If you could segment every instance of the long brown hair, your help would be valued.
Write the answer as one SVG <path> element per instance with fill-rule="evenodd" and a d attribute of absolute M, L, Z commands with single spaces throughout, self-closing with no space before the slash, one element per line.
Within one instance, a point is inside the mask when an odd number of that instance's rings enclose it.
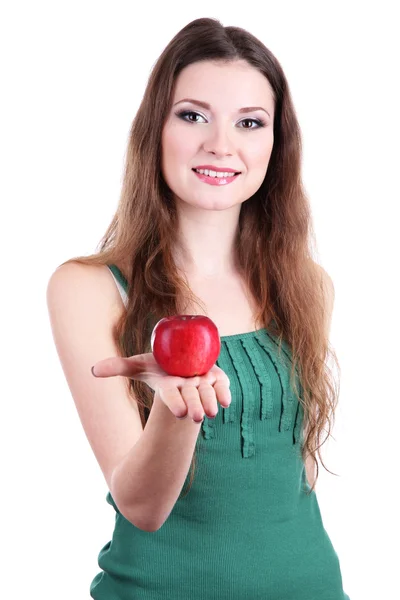
<path fill-rule="evenodd" d="M 269 326 L 271 317 L 276 325 L 276 333 L 287 341 L 292 351 L 291 383 L 295 390 L 294 371 L 299 368 L 302 395 L 295 392 L 304 409 L 302 458 L 312 457 L 319 473 L 316 451 L 323 465 L 320 448 L 331 433 L 338 397 L 338 389 L 328 362 L 329 355 L 340 369 L 335 352 L 331 349 L 325 327 L 327 306 L 321 272 L 312 258 L 316 246 L 309 203 L 301 178 L 302 145 L 301 134 L 287 81 L 280 64 L 273 54 L 254 36 L 242 28 L 231 26 L 224 27 L 217 19 L 200 18 L 191 22 L 178 32 L 164 50 L 152 69 L 143 98 L 131 127 L 121 194 L 117 210 L 95 253 L 89 256 L 81 256 L 65 261 L 96 265 L 118 265 L 128 283 L 128 301 L 126 309 L 114 331 L 114 337 L 122 357 L 151 351 L 150 334 L 155 323 L 163 317 L 182 313 L 187 302 L 199 305 L 206 314 L 203 303 L 192 292 L 174 263 L 172 251 L 177 241 L 177 214 L 172 193 L 161 174 L 161 133 L 173 100 L 174 83 L 180 72 L 187 66 L 198 61 L 210 60 L 225 63 L 243 59 L 266 77 L 272 87 L 275 105 L 273 148 L 265 178 L 257 192 L 242 205 L 235 244 L 236 264 L 258 307 L 254 328 Z M 132 401 L 137 402 L 144 428 L 153 402 L 154 392 L 143 382 L 127 380 Z M 191 465 L 190 489 L 193 480 L 196 457 L 194 453 Z M 326 438 L 321 442 L 322 433 L 328 425 Z"/>

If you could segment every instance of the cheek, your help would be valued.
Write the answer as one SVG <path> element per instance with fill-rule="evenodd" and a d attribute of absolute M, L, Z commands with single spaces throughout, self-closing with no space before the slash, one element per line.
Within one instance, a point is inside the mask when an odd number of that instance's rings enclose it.
<path fill-rule="evenodd" d="M 249 159 L 253 168 L 266 168 L 266 166 L 269 161 L 272 152 L 273 144 L 273 139 L 269 137 L 260 143 L 255 145 L 249 151 Z"/>
<path fill-rule="evenodd" d="M 163 134 L 162 141 L 162 148 L 164 160 L 164 162 L 169 162 L 171 158 L 175 153 L 174 142 L 174 137 L 170 132 L 166 132 Z"/>
<path fill-rule="evenodd" d="M 165 181 L 171 190 L 178 194 L 186 166 L 191 163 L 192 158 L 188 149 L 187 144 L 175 127 L 171 127 L 169 130 L 165 130 L 162 137 L 162 173 Z"/>
<path fill-rule="evenodd" d="M 249 193 L 251 194 L 255 193 L 262 183 L 267 172 L 273 145 L 273 140 L 267 139 L 265 143 L 254 148 L 248 156 L 249 166 L 252 177 L 248 180 L 249 186 Z"/>
<path fill-rule="evenodd" d="M 190 163 L 193 152 L 193 145 L 188 135 L 185 135 L 185 131 L 180 131 L 178 127 L 172 127 L 164 133 L 162 142 L 163 146 L 163 153 L 165 157 L 165 161 L 170 164 L 178 162 L 184 165 L 186 161 Z"/>
<path fill-rule="evenodd" d="M 176 140 L 175 136 L 170 133 L 172 132 L 166 131 L 162 137 L 162 172 L 165 180 L 171 188 L 171 183 L 170 178 L 172 174 L 176 172 L 175 166 L 179 160 L 179 156 L 177 156 Z"/>

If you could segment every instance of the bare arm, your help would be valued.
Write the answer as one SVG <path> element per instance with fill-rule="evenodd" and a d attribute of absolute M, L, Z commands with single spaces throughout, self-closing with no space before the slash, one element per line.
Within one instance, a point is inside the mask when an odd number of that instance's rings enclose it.
<path fill-rule="evenodd" d="M 161 526 L 170 513 L 185 482 L 200 428 L 189 416 L 183 420 L 177 419 L 156 393 L 146 426 L 142 427 L 138 406 L 128 392 L 128 380 L 124 377 L 93 377 L 90 367 L 108 356 L 118 357 L 118 351 L 111 332 L 125 309 L 108 267 L 93 267 L 71 263 L 59 267 L 49 280 L 47 291 L 48 310 L 56 349 L 82 425 L 115 502 L 122 515 L 140 529 L 154 531 Z M 183 390 L 185 401 L 191 396 L 191 407 L 197 405 L 193 400 L 194 387 Z M 184 414 L 179 401 L 169 395 L 168 399 L 178 413 Z M 205 413 L 201 406 L 190 412 L 196 419 Z M 215 398 L 207 404 L 208 415 L 215 413 Z"/>
<path fill-rule="evenodd" d="M 168 375 L 156 362 L 152 352 L 126 357 L 111 356 L 95 363 L 93 375 L 100 378 L 111 379 L 121 376 L 145 382 L 155 392 L 152 407 L 142 435 L 117 464 L 112 473 L 111 488 L 124 508 L 124 516 L 136 526 L 149 531 L 154 531 L 160 528 L 171 512 L 183 487 L 190 465 L 204 414 L 212 418 L 218 411 L 218 401 L 223 406 L 229 406 L 231 399 L 229 388 L 229 378 L 215 363 L 206 374 L 185 378 Z M 180 415 L 185 415 L 186 420 L 181 420 Z"/>
<path fill-rule="evenodd" d="M 113 472 L 112 486 L 123 505 L 127 507 L 125 511 L 128 519 L 137 526 L 148 531 L 156 531 L 166 521 L 176 502 L 182 489 L 190 466 L 201 424 L 193 422 L 191 418 L 181 420 L 177 419 L 155 393 L 154 402 L 142 436 Z"/>
<path fill-rule="evenodd" d="M 306 474 L 307 480 L 311 488 L 313 486 L 316 475 L 316 467 L 314 462 L 311 456 L 307 457 L 307 458 L 305 462 Z"/>

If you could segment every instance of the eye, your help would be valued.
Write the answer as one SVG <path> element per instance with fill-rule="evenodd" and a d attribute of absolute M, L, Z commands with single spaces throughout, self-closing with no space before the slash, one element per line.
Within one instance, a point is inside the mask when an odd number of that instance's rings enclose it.
<path fill-rule="evenodd" d="M 205 117 L 201 117 L 201 115 L 193 111 L 191 111 L 185 110 L 187 111 L 183 111 L 176 113 L 177 116 L 183 120 L 187 121 L 186 117 L 190 115 L 194 115 L 203 118 Z M 196 123 L 197 122 L 193 120 L 189 120 L 189 122 L 194 123 Z"/>
<path fill-rule="evenodd" d="M 176 115 L 183 120 L 191 123 L 195 123 L 199 121 L 185 119 L 188 117 L 192 115 L 205 119 L 200 114 L 194 111 L 185 110 L 180 112 L 176 113 Z M 240 127 L 240 128 L 252 130 L 250 129 L 257 129 L 265 126 L 265 124 L 262 120 L 258 119 L 249 118 L 245 118 L 240 121 L 240 123 L 248 122 L 255 123 L 258 127 Z"/>
<path fill-rule="evenodd" d="M 241 121 L 241 123 L 248 121 L 246 122 L 249 122 L 256 123 L 258 127 L 264 127 L 265 125 L 265 123 L 258 119 L 246 118 Z M 254 129 L 254 127 L 244 127 L 244 129 Z"/>

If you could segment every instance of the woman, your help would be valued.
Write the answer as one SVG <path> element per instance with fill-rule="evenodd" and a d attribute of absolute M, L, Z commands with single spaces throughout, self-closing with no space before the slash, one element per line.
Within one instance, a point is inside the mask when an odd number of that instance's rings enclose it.
<path fill-rule="evenodd" d="M 308 201 L 301 182 L 301 136 L 287 82 L 279 62 L 259 40 L 241 28 L 223 27 L 219 21 L 205 18 L 192 21 L 173 38 L 155 64 L 131 130 L 120 204 L 96 254 L 67 260 L 50 276 L 47 298 L 55 344 L 84 429 L 108 485 L 107 501 L 115 508 L 116 520 L 112 539 L 98 553 L 99 572 L 90 584 L 92 599 L 208 599 L 345 600 L 338 557 L 323 526 L 315 491 L 322 431 L 332 423 L 338 395 L 327 365 L 333 286 L 328 274 L 311 258 L 312 226 Z M 218 327 L 222 347 L 216 365 L 204 376 L 188 378 L 170 377 L 155 364 L 149 339 L 154 326 L 162 317 L 179 314 L 206 314 Z"/>

